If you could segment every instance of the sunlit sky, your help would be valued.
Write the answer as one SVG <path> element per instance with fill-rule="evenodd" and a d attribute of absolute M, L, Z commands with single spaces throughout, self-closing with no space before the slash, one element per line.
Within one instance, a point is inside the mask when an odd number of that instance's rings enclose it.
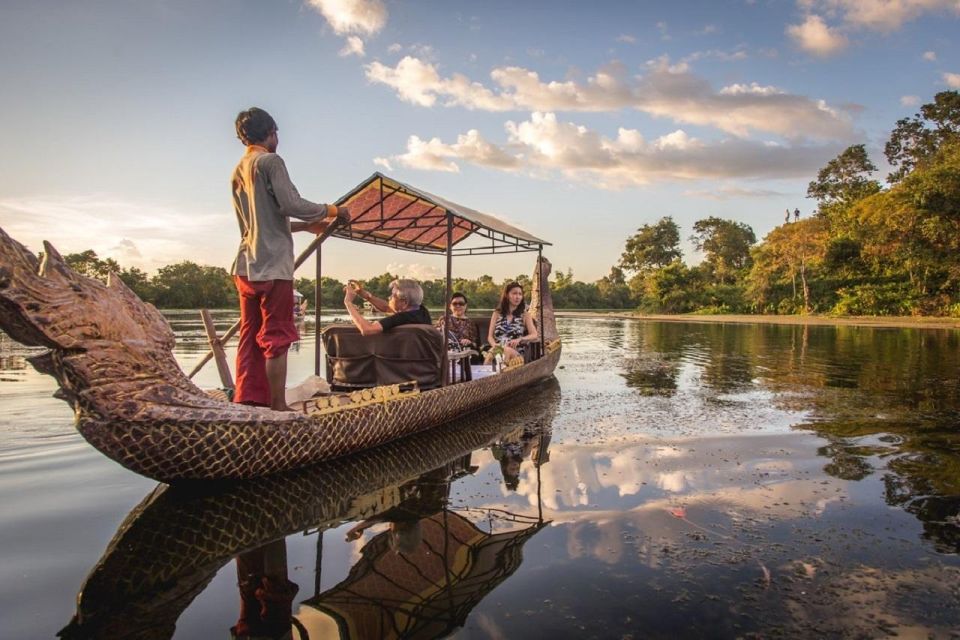
<path fill-rule="evenodd" d="M 850 144 L 864 143 L 885 176 L 882 147 L 897 119 L 911 115 L 939 91 L 960 88 L 960 1 L 954 0 L 767 0 L 646 2 L 295 0 L 271 2 L 148 0 L 99 1 L 4 0 L 0 7 L 0 115 L 5 128 L 0 156 L 0 227 L 36 251 L 47 238 L 63 253 L 91 250 L 148 272 L 183 259 L 229 268 L 240 237 L 230 201 L 229 176 L 243 150 L 232 129 L 238 110 L 262 106 L 279 121 L 280 152 L 304 198 L 330 203 L 377 170 L 475 209 L 497 215 L 555 244 L 546 252 L 556 267 L 588 282 L 606 275 L 636 228 L 670 214 L 680 225 L 687 260 L 700 260 L 687 239 L 694 221 L 712 215 L 747 222 L 760 238 L 783 221 L 784 208 L 813 212 L 805 188 L 818 169 Z M 440 276 L 443 261 L 332 239 L 324 247 L 324 273 L 342 279 L 391 272 L 418 277 Z M 532 270 L 530 255 L 456 259 L 454 275 L 507 277 Z"/>

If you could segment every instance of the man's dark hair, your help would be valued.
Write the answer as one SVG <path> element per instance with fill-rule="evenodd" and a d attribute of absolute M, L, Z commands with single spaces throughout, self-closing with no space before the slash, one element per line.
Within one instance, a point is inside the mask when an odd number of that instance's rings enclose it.
<path fill-rule="evenodd" d="M 457 298 L 459 298 L 463 299 L 464 303 L 468 305 L 469 303 L 467 298 L 463 293 L 459 292 L 454 292 L 451 296 L 450 301 L 452 302 Z"/>
<path fill-rule="evenodd" d="M 239 113 L 235 121 L 237 136 L 245 145 L 257 144 L 266 140 L 273 131 L 277 129 L 276 123 L 270 114 L 262 109 L 253 107 Z"/>

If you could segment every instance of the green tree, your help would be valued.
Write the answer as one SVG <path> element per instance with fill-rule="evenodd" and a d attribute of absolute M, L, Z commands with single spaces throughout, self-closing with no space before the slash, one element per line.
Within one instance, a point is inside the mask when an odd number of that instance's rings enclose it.
<path fill-rule="evenodd" d="M 901 180 L 918 166 L 934 156 L 943 143 L 957 140 L 960 135 L 960 94 L 956 91 L 944 91 L 935 95 L 934 102 L 923 105 L 918 113 L 912 117 L 898 120 L 889 140 L 885 146 L 885 156 L 892 167 L 899 167 L 887 177 L 889 182 L 894 183 Z"/>
<path fill-rule="evenodd" d="M 120 270 L 118 274 L 121 279 L 141 300 L 155 304 L 157 303 L 156 288 L 151 278 L 143 271 L 135 267 Z"/>
<path fill-rule="evenodd" d="M 649 311 L 668 313 L 686 313 L 698 309 L 702 304 L 703 281 L 699 271 L 686 266 L 681 260 L 677 259 L 669 264 L 652 272 L 647 276 L 643 306 Z"/>
<path fill-rule="evenodd" d="M 807 197 L 815 199 L 818 204 L 818 214 L 829 215 L 831 211 L 839 207 L 845 208 L 862 199 L 880 191 L 881 187 L 879 182 L 868 177 L 878 169 L 869 158 L 864 144 L 857 144 L 849 147 L 819 171 L 816 180 L 810 182 L 807 191 Z"/>
<path fill-rule="evenodd" d="M 105 281 L 109 273 L 113 272 L 118 274 L 122 271 L 120 265 L 114 260 L 110 258 L 104 260 L 99 258 L 94 250 L 89 249 L 79 253 L 67 254 L 64 258 L 65 262 L 75 271 L 80 274 L 88 277 L 95 278 Z"/>
<path fill-rule="evenodd" d="M 236 290 L 230 275 L 226 270 L 220 267 L 203 266 L 189 261 L 174 264 L 162 267 L 152 281 L 157 289 L 157 305 L 167 308 L 217 308 L 236 306 Z"/>
<path fill-rule="evenodd" d="M 694 223 L 694 234 L 690 238 L 697 250 L 706 253 L 705 265 L 707 274 L 722 284 L 730 284 L 737 280 L 740 271 L 749 267 L 751 263 L 750 248 L 757 240 L 751 227 L 743 223 L 712 216 Z"/>
<path fill-rule="evenodd" d="M 767 308 L 771 291 L 779 284 L 786 281 L 792 284 L 792 298 L 796 300 L 798 293 L 795 285 L 799 276 L 803 312 L 812 312 L 814 305 L 810 285 L 816 269 L 822 263 L 828 238 L 828 224 L 824 218 L 811 218 L 789 225 L 782 225 L 773 229 L 753 253 L 753 264 L 749 277 L 749 291 L 761 309 Z M 776 311 L 783 312 L 792 309 L 792 305 L 783 306 L 783 299 L 774 302 Z"/>
<path fill-rule="evenodd" d="M 851 215 L 861 226 L 863 242 L 862 256 L 873 274 L 890 278 L 902 277 L 908 280 L 920 302 L 920 309 L 926 312 L 941 312 L 951 305 L 960 291 L 960 140 L 944 145 L 923 164 L 918 166 L 899 183 L 886 192 L 862 201 L 852 210 Z"/>
<path fill-rule="evenodd" d="M 626 246 L 619 263 L 619 267 L 629 272 L 641 273 L 665 266 L 682 256 L 679 246 L 679 228 L 670 216 L 665 216 L 653 225 L 644 225 L 638 229 L 636 233 L 626 240 Z"/>
<path fill-rule="evenodd" d="M 630 307 L 632 302 L 630 290 L 627 284 L 624 272 L 619 267 L 613 266 L 608 275 L 603 277 L 596 284 L 598 290 L 599 302 L 599 306 L 603 308 L 622 309 Z"/>

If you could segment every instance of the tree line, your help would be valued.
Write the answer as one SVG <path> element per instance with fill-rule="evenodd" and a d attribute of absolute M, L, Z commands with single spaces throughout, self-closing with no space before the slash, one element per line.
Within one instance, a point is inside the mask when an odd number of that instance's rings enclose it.
<path fill-rule="evenodd" d="M 820 170 L 806 192 L 817 204 L 814 216 L 778 226 L 757 244 L 753 230 L 743 223 L 711 217 L 695 222 L 690 239 L 706 258 L 693 268 L 680 259 L 678 227 L 669 216 L 642 227 L 629 240 L 617 268 L 626 273 L 631 299 L 643 310 L 652 312 L 751 313 L 828 313 L 846 315 L 960 315 L 960 94 L 955 90 L 939 93 L 914 116 L 898 120 L 883 151 L 892 169 L 884 184 L 871 176 L 877 171 L 863 144 L 850 146 Z"/>
<path fill-rule="evenodd" d="M 960 315 L 960 93 L 946 90 L 912 117 L 898 120 L 883 151 L 892 169 L 884 184 L 871 176 L 877 171 L 863 144 L 850 146 L 820 170 L 806 192 L 817 204 L 814 216 L 778 226 L 759 242 L 752 228 L 741 222 L 711 216 L 694 222 L 690 240 L 705 258 L 693 267 L 682 261 L 680 228 L 668 214 L 627 238 L 622 256 L 605 277 L 589 284 L 574 279 L 572 271 L 557 270 L 551 282 L 555 307 L 573 309 L 632 309 L 661 313 L 826 313 L 860 315 Z M 141 298 L 162 308 L 222 308 L 236 305 L 235 290 L 228 270 L 185 261 L 163 267 L 153 277 L 136 268 L 122 268 L 114 259 L 100 259 L 93 250 L 64 256 L 68 263 L 81 274 L 102 278 L 114 271 Z M 505 283 L 486 275 L 473 279 L 455 278 L 452 289 L 465 293 L 473 308 L 493 308 Z M 322 280 L 323 307 L 341 308 L 344 283 L 326 276 Z M 446 282 L 440 278 L 422 282 L 427 307 L 442 309 Z M 364 282 L 372 293 L 385 297 L 394 274 L 384 273 Z M 294 286 L 315 306 L 314 279 L 298 278 Z M 515 278 L 530 292 L 530 276 L 520 275 Z"/>
<path fill-rule="evenodd" d="M 80 274 L 105 280 L 110 272 L 114 273 L 143 300 L 161 308 L 225 308 L 237 305 L 237 294 L 231 277 L 227 269 L 184 261 L 163 267 L 152 277 L 136 267 L 124 268 L 111 258 L 101 259 L 92 249 L 63 256 L 67 263 Z M 615 286 L 603 280 L 590 284 L 574 281 L 572 271 L 555 275 L 551 283 L 555 306 L 561 308 L 633 308 L 627 286 L 622 280 Z M 530 296 L 532 284 L 530 276 L 523 274 L 499 282 L 487 274 L 475 279 L 453 278 L 453 289 L 466 295 L 472 308 L 493 308 L 498 303 L 503 286 L 511 281 L 518 281 Z M 327 309 L 342 308 L 345 283 L 325 275 L 321 280 L 323 307 Z M 429 308 L 442 310 L 445 298 L 445 278 L 420 281 L 424 291 L 424 303 Z M 385 300 L 389 295 L 389 283 L 400 276 L 386 272 L 364 281 L 364 287 Z M 293 286 L 308 299 L 311 308 L 315 308 L 315 278 L 297 278 Z"/>

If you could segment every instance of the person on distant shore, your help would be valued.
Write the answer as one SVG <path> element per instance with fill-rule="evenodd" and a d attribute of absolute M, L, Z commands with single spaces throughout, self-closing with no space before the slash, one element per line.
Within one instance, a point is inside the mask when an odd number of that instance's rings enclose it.
<path fill-rule="evenodd" d="M 785 211 L 785 223 L 789 223 L 790 221 L 791 212 L 790 211 L 788 207 Z"/>
<path fill-rule="evenodd" d="M 503 357 L 506 362 L 524 354 L 526 343 L 535 342 L 539 337 L 531 316 L 526 310 L 523 287 L 516 281 L 507 284 L 503 290 L 497 307 L 492 314 L 487 338 L 490 345 L 494 347 L 498 345 L 503 347 Z"/>
<path fill-rule="evenodd" d="M 354 324 L 364 336 L 378 334 L 394 327 L 409 324 L 432 324 L 429 312 L 422 304 L 423 298 L 423 291 L 419 283 L 411 279 L 397 279 L 390 283 L 390 296 L 388 301 L 379 298 L 367 291 L 356 281 L 350 280 L 345 288 L 344 305 Z M 365 319 L 353 302 L 358 295 L 380 312 L 393 314 L 380 320 L 372 321 Z"/>
<path fill-rule="evenodd" d="M 477 350 L 479 346 L 479 338 L 477 325 L 466 316 L 468 302 L 464 293 L 456 292 L 451 295 L 449 320 L 450 324 L 449 331 L 446 332 L 448 348 L 460 351 L 471 349 Z M 444 328 L 444 318 L 440 317 L 435 325 L 442 333 Z"/>
<path fill-rule="evenodd" d="M 799 208 L 795 208 L 794 213 L 794 222 L 798 222 L 800 218 L 800 212 Z"/>
<path fill-rule="evenodd" d="M 278 127 L 270 114 L 258 107 L 239 112 L 235 122 L 237 136 L 246 147 L 246 151 L 234 170 L 232 178 L 232 198 L 242 238 L 231 272 L 238 291 L 240 304 L 240 321 L 234 402 L 287 411 L 285 397 L 288 346 L 299 339 L 293 318 L 294 295 L 293 290 L 294 261 L 292 232 L 304 231 L 319 234 L 338 219 L 349 220 L 349 211 L 343 207 L 314 203 L 303 199 L 291 181 L 283 160 L 276 152 L 278 144 Z M 297 218 L 301 222 L 291 222 L 289 218 Z"/>

